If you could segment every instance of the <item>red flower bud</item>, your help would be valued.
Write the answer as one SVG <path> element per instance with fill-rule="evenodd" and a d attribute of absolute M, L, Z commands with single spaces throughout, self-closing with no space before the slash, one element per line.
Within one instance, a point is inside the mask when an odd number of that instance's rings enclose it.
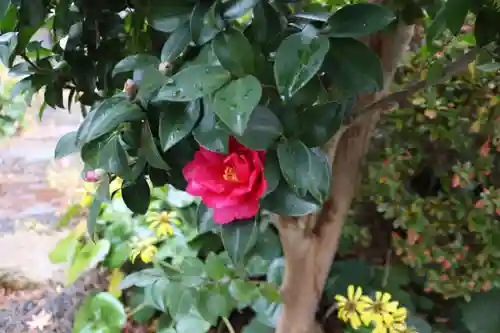
<path fill-rule="evenodd" d="M 461 253 L 457 253 L 455 256 L 457 260 L 462 260 L 464 259 L 464 255 Z"/>
<path fill-rule="evenodd" d="M 452 187 L 455 188 L 460 186 L 460 176 L 457 174 L 455 174 L 452 179 Z"/>
<path fill-rule="evenodd" d="M 446 281 L 444 280 L 449 280 L 449 279 L 448 275 L 444 274 L 440 275 L 440 280 Z"/>
<path fill-rule="evenodd" d="M 123 92 L 125 92 L 130 99 L 134 99 L 136 97 L 137 93 L 137 86 L 135 82 L 133 80 L 129 79 L 124 84 Z"/>
<path fill-rule="evenodd" d="M 94 170 L 90 170 L 85 173 L 83 179 L 87 182 L 100 182 L 103 178 L 103 177 L 106 173 L 106 171 L 102 169 L 96 169 Z"/>
<path fill-rule="evenodd" d="M 448 260 L 446 260 L 442 263 L 442 267 L 445 269 L 447 269 L 451 268 L 452 265 L 451 264 Z"/>
<path fill-rule="evenodd" d="M 478 200 L 475 205 L 475 208 L 484 208 L 484 202 L 482 200 Z"/>
<path fill-rule="evenodd" d="M 482 145 L 480 151 L 480 155 L 484 157 L 488 155 L 490 151 L 490 144 L 491 140 L 489 137 L 486 142 Z"/>
<path fill-rule="evenodd" d="M 474 281 L 470 281 L 468 284 L 468 288 L 470 289 L 474 289 L 476 284 Z"/>
<path fill-rule="evenodd" d="M 490 289 L 491 285 L 490 281 L 486 280 L 483 284 L 482 288 L 480 289 L 484 292 L 488 291 Z"/>
<path fill-rule="evenodd" d="M 432 292 L 432 288 L 428 287 L 427 286 L 424 290 L 425 293 L 429 293 Z"/>

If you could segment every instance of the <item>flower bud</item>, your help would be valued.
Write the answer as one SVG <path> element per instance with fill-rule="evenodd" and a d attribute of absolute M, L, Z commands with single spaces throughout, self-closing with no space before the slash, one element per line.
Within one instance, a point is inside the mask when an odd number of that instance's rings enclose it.
<path fill-rule="evenodd" d="M 171 64 L 167 61 L 164 61 L 159 64 L 159 68 L 158 68 L 160 72 L 164 75 L 168 75 L 172 70 L 172 68 Z"/>
<path fill-rule="evenodd" d="M 86 182 L 99 182 L 103 180 L 103 177 L 106 173 L 107 172 L 103 169 L 97 169 L 93 170 L 88 170 L 84 175 L 84 177 L 83 177 Z"/>
<path fill-rule="evenodd" d="M 137 86 L 135 82 L 131 79 L 128 79 L 125 83 L 124 85 L 123 92 L 125 92 L 130 99 L 134 99 L 136 97 L 137 93 Z"/>

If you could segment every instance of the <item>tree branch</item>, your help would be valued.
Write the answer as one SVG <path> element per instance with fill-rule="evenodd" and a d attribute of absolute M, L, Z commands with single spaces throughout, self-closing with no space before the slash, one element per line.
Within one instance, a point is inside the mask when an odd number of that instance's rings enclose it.
<path fill-rule="evenodd" d="M 403 103 L 409 99 L 412 95 L 421 90 L 441 82 L 444 82 L 454 75 L 463 71 L 467 68 L 468 64 L 475 60 L 477 56 L 482 50 L 478 48 L 475 48 L 460 57 L 444 68 L 442 77 L 437 82 L 435 81 L 423 80 L 414 82 L 410 84 L 404 89 L 391 94 L 381 99 L 359 109 L 354 112 L 351 117 L 351 121 L 366 113 L 373 113 L 382 109 L 386 109 L 398 104 Z"/>

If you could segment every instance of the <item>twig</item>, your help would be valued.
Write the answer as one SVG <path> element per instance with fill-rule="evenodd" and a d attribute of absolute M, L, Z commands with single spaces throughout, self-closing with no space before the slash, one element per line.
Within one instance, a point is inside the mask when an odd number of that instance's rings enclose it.
<path fill-rule="evenodd" d="M 354 111 L 351 117 L 351 120 L 355 119 L 361 115 L 366 113 L 375 112 L 379 110 L 393 106 L 406 101 L 414 94 L 419 91 L 435 84 L 443 82 L 455 75 L 465 70 L 470 62 L 474 61 L 476 57 L 483 49 L 475 48 L 465 54 L 444 68 L 442 77 L 438 81 L 421 80 L 410 84 L 404 89 L 389 95 L 358 110 Z"/>
<path fill-rule="evenodd" d="M 389 249 L 386 254 L 386 259 L 385 263 L 384 272 L 382 283 L 382 286 L 384 289 L 387 285 L 390 274 L 391 264 L 392 251 L 393 250 Z"/>
<path fill-rule="evenodd" d="M 229 332 L 230 333 L 236 333 L 235 329 L 234 328 L 227 317 L 223 316 L 222 319 L 227 328 Z"/>

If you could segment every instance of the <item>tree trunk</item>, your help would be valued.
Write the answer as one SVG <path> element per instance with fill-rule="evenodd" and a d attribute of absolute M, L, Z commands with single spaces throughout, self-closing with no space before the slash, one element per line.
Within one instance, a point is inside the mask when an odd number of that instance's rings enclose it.
<path fill-rule="evenodd" d="M 281 333 L 322 333 L 322 329 L 315 319 L 318 304 L 333 260 L 337 249 L 343 223 L 356 192 L 360 174 L 359 170 L 369 144 L 371 134 L 379 118 L 381 109 L 362 115 L 346 128 L 340 131 L 326 147 L 332 167 L 332 179 L 331 196 L 319 212 L 301 217 L 278 217 L 277 224 L 285 256 L 285 274 L 281 291 L 283 298 L 283 308 L 276 332 Z M 368 39 L 366 43 L 379 54 L 383 66 L 385 89 L 380 93 L 361 96 L 358 101 L 359 108 L 370 104 L 385 95 L 392 81 L 396 67 L 413 34 L 413 26 L 400 25 L 392 35 L 379 34 Z"/>

